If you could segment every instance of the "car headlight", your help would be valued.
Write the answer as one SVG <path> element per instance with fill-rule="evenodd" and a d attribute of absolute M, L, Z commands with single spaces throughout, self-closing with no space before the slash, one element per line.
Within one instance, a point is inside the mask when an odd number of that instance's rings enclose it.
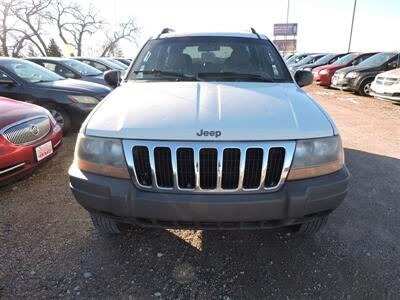
<path fill-rule="evenodd" d="M 309 67 L 304 68 L 303 70 L 307 71 L 311 71 L 313 69 Z"/>
<path fill-rule="evenodd" d="M 324 69 L 325 70 L 322 70 L 318 73 L 321 75 L 327 75 L 329 73 L 328 70 Z"/>
<path fill-rule="evenodd" d="M 346 74 L 345 77 L 348 78 L 353 79 L 357 77 L 358 77 L 358 73 L 356 72 L 350 72 Z"/>
<path fill-rule="evenodd" d="M 338 136 L 333 136 L 333 137 L 313 139 L 301 140 L 297 141 L 296 148 L 291 168 L 287 180 L 295 180 L 319 176 L 329 174 L 340 170 L 344 164 L 344 155 L 340 137 Z"/>
<path fill-rule="evenodd" d="M 100 101 L 94 97 L 90 96 L 83 96 L 71 95 L 66 96 L 72 101 L 76 103 L 87 104 L 96 104 Z"/>
<path fill-rule="evenodd" d="M 74 160 L 76 161 L 77 165 L 80 170 L 102 175 L 121 178 L 130 178 L 123 151 L 121 140 L 115 139 L 92 137 L 86 136 L 82 134 L 79 134 L 75 150 L 75 156 Z"/>

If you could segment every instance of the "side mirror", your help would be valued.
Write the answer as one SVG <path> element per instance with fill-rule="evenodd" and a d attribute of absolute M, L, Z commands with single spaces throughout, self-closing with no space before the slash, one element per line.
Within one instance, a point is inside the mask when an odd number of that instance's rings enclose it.
<path fill-rule="evenodd" d="M 104 79 L 106 82 L 108 84 L 113 87 L 116 87 L 120 85 L 121 78 L 121 74 L 120 71 L 116 70 L 111 70 L 104 72 Z"/>
<path fill-rule="evenodd" d="M 68 72 L 64 74 L 65 79 L 66 78 L 73 79 L 79 79 L 80 77 L 81 76 L 76 76 L 75 74 L 71 72 Z"/>
<path fill-rule="evenodd" d="M 301 87 L 312 84 L 313 80 L 313 73 L 309 71 L 299 70 L 295 73 L 294 78 L 297 84 Z"/>
<path fill-rule="evenodd" d="M 353 66 L 357 65 L 357 61 L 355 60 L 350 64 Z"/>
<path fill-rule="evenodd" d="M 1 78 L 0 79 L 0 84 L 7 85 L 11 85 L 15 84 L 15 81 L 9 78 L 5 77 Z"/>
<path fill-rule="evenodd" d="M 398 61 L 395 61 L 388 63 L 387 66 L 389 69 L 394 69 L 398 67 L 397 62 Z"/>

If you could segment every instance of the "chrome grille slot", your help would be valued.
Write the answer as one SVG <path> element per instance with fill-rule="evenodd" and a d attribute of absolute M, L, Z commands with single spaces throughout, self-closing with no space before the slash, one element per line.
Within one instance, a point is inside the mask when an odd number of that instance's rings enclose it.
<path fill-rule="evenodd" d="M 150 164 L 148 148 L 143 146 L 137 146 L 133 148 L 133 155 L 135 167 L 135 173 L 138 181 L 140 185 L 145 186 L 150 186 L 152 185 L 152 181 Z"/>
<path fill-rule="evenodd" d="M 240 192 L 249 193 L 274 191 L 280 188 L 285 180 L 291 164 L 295 148 L 295 141 L 261 142 L 204 142 L 124 140 L 123 145 L 127 163 L 133 176 L 133 181 L 137 187 L 153 191 L 161 191 L 167 193 L 185 192 L 190 193 L 223 193 Z"/>
<path fill-rule="evenodd" d="M 269 188 L 275 186 L 279 181 L 281 175 L 283 164 L 285 153 L 285 149 L 283 148 L 273 148 L 269 150 L 267 172 L 265 182 L 265 186 Z"/>
<path fill-rule="evenodd" d="M 179 148 L 177 151 L 177 162 L 178 182 L 178 186 L 183 189 L 195 189 L 195 177 L 194 160 L 194 156 L 193 149 L 189 148 Z"/>
<path fill-rule="evenodd" d="M 263 153 L 263 149 L 257 148 L 251 148 L 253 149 L 248 149 L 246 153 L 245 174 L 243 182 L 243 188 L 247 189 L 251 189 L 258 188 L 260 184 L 261 175 L 262 167 Z"/>
<path fill-rule="evenodd" d="M 154 154 L 156 171 L 157 185 L 160 187 L 172 188 L 173 186 L 173 173 L 171 159 L 171 152 L 169 148 L 165 147 L 158 147 L 154 149 Z"/>
<path fill-rule="evenodd" d="M 8 126 L 2 130 L 0 132 L 8 141 L 16 145 L 23 146 L 32 144 L 46 136 L 49 132 L 51 128 L 51 124 L 49 119 L 46 115 L 34 118 L 26 119 Z"/>
<path fill-rule="evenodd" d="M 235 149 L 229 148 L 224 150 L 223 155 L 222 179 L 221 184 L 221 189 L 236 189 L 239 183 L 240 167 L 240 149 Z"/>

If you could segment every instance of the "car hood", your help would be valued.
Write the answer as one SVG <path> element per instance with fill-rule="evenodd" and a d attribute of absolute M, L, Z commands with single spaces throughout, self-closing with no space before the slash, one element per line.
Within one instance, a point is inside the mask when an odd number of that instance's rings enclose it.
<path fill-rule="evenodd" d="M 46 110 L 39 106 L 2 97 L 0 97 L 0 130 L 6 126 L 11 124 L 22 120 L 40 115 L 45 115 L 47 114 Z"/>
<path fill-rule="evenodd" d="M 323 110 L 304 92 L 293 83 L 250 83 L 238 82 L 234 83 L 212 82 L 161 82 L 139 83 L 129 82 L 113 91 L 92 113 L 87 120 L 84 128 L 86 135 L 132 139 L 169 140 L 217 140 L 215 136 L 200 136 L 196 134 L 202 131 L 221 131 L 218 140 L 234 141 L 255 140 L 286 140 L 329 136 L 333 135 L 333 126 Z"/>
<path fill-rule="evenodd" d="M 396 68 L 398 69 L 394 69 L 380 74 L 379 76 L 386 77 L 400 78 L 400 68 Z"/>
<path fill-rule="evenodd" d="M 60 80 L 49 82 L 35 83 L 34 85 L 39 88 L 46 89 L 54 90 L 64 92 L 73 92 L 82 93 L 90 95 L 95 94 L 105 94 L 111 91 L 109 87 L 99 84 L 82 80 L 70 79 L 66 79 L 64 80 Z"/>
<path fill-rule="evenodd" d="M 355 72 L 365 72 L 363 71 L 371 72 L 378 71 L 380 70 L 380 66 L 375 67 L 369 66 L 348 66 L 350 67 L 343 68 L 339 70 L 338 71 L 338 72 L 342 72 L 347 73 L 354 71 Z"/>
<path fill-rule="evenodd" d="M 314 68 L 313 71 L 328 70 L 339 69 L 344 67 L 346 65 L 338 64 L 332 64 L 330 65 L 324 65 Z"/>

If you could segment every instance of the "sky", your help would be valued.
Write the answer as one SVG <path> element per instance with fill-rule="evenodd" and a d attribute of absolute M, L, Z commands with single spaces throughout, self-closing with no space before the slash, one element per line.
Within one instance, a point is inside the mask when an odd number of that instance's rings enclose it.
<path fill-rule="evenodd" d="M 251 27 L 273 39 L 273 23 L 286 23 L 286 16 L 288 0 L 115 0 L 111 1 L 103 0 L 91 0 L 94 5 L 112 26 L 116 26 L 121 19 L 134 15 L 141 30 L 138 40 L 139 49 L 150 36 L 155 36 L 165 27 L 172 28 L 177 32 L 204 31 L 246 31 Z M 324 52 L 346 52 L 348 47 L 354 0 L 289 0 L 289 22 L 298 23 L 297 51 Z M 385 51 L 400 50 L 400 0 L 357 0 L 352 41 L 351 51 Z M 133 56 L 138 52 L 138 47 L 129 43 L 122 43 L 122 49 L 126 56 Z M 88 1 L 78 0 L 86 3 Z"/>

